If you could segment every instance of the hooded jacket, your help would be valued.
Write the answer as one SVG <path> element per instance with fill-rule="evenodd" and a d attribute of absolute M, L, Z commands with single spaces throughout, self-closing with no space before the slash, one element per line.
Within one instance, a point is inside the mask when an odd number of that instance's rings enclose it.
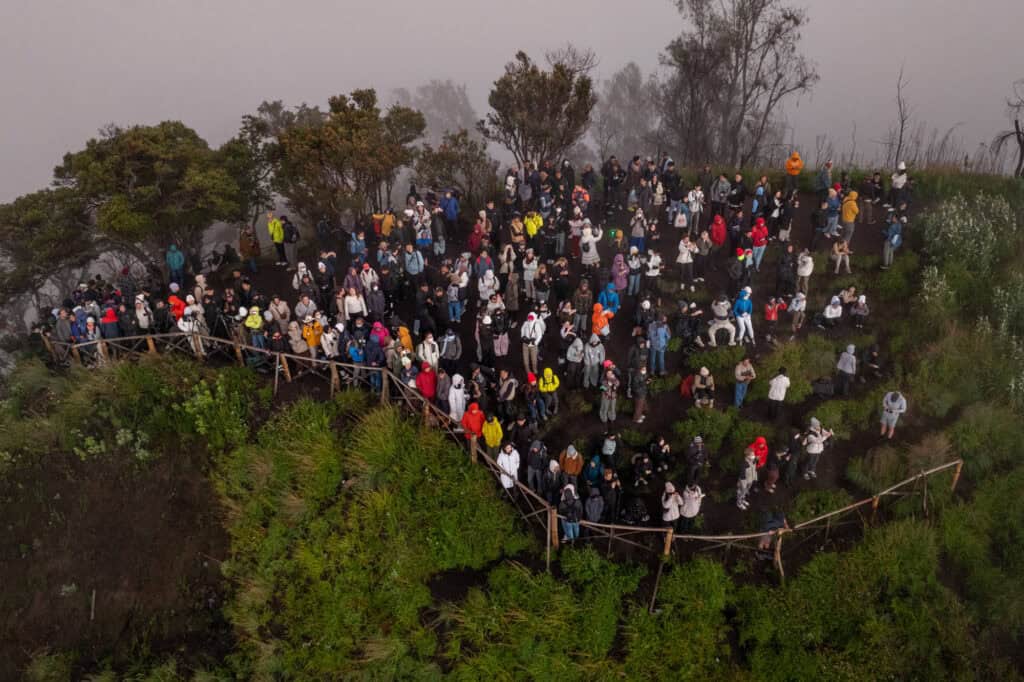
<path fill-rule="evenodd" d="M 614 283 L 608 283 L 605 288 L 598 297 L 598 303 L 607 311 L 614 315 L 618 312 L 620 305 L 620 300 Z M 621 263 L 621 253 L 618 256 Z M 595 306 L 594 313 L 598 312 Z"/>
<path fill-rule="evenodd" d="M 727 236 L 727 230 L 724 218 L 720 215 L 715 215 L 710 230 L 710 238 L 714 245 L 721 247 L 725 243 Z"/>
<path fill-rule="evenodd" d="M 504 434 L 500 423 L 497 418 L 493 418 L 484 422 L 482 429 L 482 433 L 485 444 L 489 447 L 498 447 L 501 443 Z"/>
<path fill-rule="evenodd" d="M 542 393 L 553 393 L 560 387 L 560 381 L 551 368 L 544 368 L 542 375 L 539 379 L 538 384 L 539 391 Z"/>
<path fill-rule="evenodd" d="M 590 341 L 583 349 L 583 361 L 585 366 L 598 366 L 602 365 L 605 359 L 605 351 L 604 346 L 600 343 L 600 339 L 596 334 L 592 334 Z"/>
<path fill-rule="evenodd" d="M 460 423 L 464 415 L 466 408 L 466 400 L 465 381 L 461 374 L 453 374 L 451 381 L 451 386 L 448 393 L 449 417 L 454 421 Z"/>
<path fill-rule="evenodd" d="M 463 415 L 461 421 L 467 440 L 473 436 L 482 437 L 482 429 L 485 419 L 484 413 L 479 408 L 478 403 L 474 402 L 469 405 L 468 409 Z"/>
<path fill-rule="evenodd" d="M 769 450 L 766 439 L 759 435 L 749 447 L 749 448 L 754 454 L 757 460 L 757 467 L 760 468 L 766 464 L 768 458 Z"/>
<path fill-rule="evenodd" d="M 798 152 L 794 151 L 785 163 L 785 169 L 787 174 L 794 177 L 800 174 L 804 165 L 802 160 Z"/>
<path fill-rule="evenodd" d="M 615 315 L 610 311 L 605 310 L 601 303 L 594 303 L 592 310 L 592 314 L 591 318 L 593 335 L 597 335 L 601 333 L 603 329 L 609 325 L 609 320 Z"/>
<path fill-rule="evenodd" d="M 748 316 L 752 314 L 752 303 L 749 298 L 749 294 L 746 290 L 742 290 L 733 306 L 733 315 L 738 318 L 746 315 Z"/>
<path fill-rule="evenodd" d="M 858 195 L 858 191 L 852 191 L 842 200 L 841 215 L 841 220 L 847 223 L 851 223 L 855 221 L 859 213 L 859 207 L 857 203 Z"/>
<path fill-rule="evenodd" d="M 583 460 L 574 446 L 570 444 L 559 456 L 559 466 L 566 475 L 571 476 L 579 476 L 583 470 Z"/>
<path fill-rule="evenodd" d="M 500 478 L 502 486 L 506 489 L 513 488 L 518 478 L 518 472 L 520 465 L 520 454 L 514 447 L 509 453 L 503 449 L 499 454 L 496 462 L 499 468 L 502 472 Z"/>

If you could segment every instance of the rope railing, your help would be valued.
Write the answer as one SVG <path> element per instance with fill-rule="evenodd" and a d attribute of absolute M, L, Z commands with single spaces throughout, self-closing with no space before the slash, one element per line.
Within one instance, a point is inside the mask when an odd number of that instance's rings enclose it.
<path fill-rule="evenodd" d="M 44 333 L 43 344 L 56 362 L 63 363 L 70 359 L 84 366 L 86 358 L 95 357 L 98 364 L 122 358 L 158 354 L 161 350 L 183 352 L 204 361 L 220 353 L 245 366 L 247 356 L 274 358 L 274 395 L 278 393 L 281 376 L 290 383 L 304 376 L 314 376 L 329 382 L 332 396 L 345 383 L 379 390 L 382 404 L 395 403 L 422 417 L 427 424 L 443 429 L 448 436 L 467 448 L 472 462 L 480 462 L 491 472 L 525 523 L 539 527 L 546 537 L 546 563 L 550 569 L 551 551 L 559 546 L 559 521 L 564 519 L 555 507 L 515 476 L 513 487 L 505 488 L 499 480 L 504 471 L 479 445 L 475 436 L 466 437 L 459 424 L 415 389 L 407 385 L 387 367 L 376 368 L 260 348 L 243 343 L 238 337 L 225 338 L 196 333 L 181 332 L 94 340 L 75 344 L 59 342 Z M 964 460 L 957 459 L 920 472 L 869 497 L 789 527 L 754 533 L 712 535 L 675 532 L 672 527 L 636 526 L 580 520 L 580 526 L 586 531 L 579 539 L 591 542 L 607 539 L 607 555 L 611 555 L 615 542 L 667 558 L 671 556 L 676 543 L 701 543 L 697 551 L 710 551 L 721 548 L 762 549 L 765 539 L 774 544 L 774 562 L 781 579 L 786 579 L 781 554 L 784 538 L 787 534 L 829 532 L 836 524 L 833 520 L 860 512 L 863 507 L 871 506 L 871 518 L 860 520 L 866 525 L 874 521 L 881 499 L 888 496 L 921 494 L 923 511 L 927 514 L 927 478 L 954 468 L 951 490 L 956 490 Z M 636 541 L 635 535 L 649 540 L 652 535 L 659 539 L 654 542 Z M 380 384 L 374 387 L 373 374 L 380 374 Z M 908 493 L 901 489 L 912 485 L 916 488 Z"/>

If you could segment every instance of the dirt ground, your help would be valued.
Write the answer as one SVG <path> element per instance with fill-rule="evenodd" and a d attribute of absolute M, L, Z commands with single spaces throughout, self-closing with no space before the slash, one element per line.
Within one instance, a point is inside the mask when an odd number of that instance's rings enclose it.
<path fill-rule="evenodd" d="M 231 649 L 232 632 L 219 613 L 224 589 L 219 563 L 228 552 L 228 540 L 219 516 L 217 498 L 205 475 L 205 463 L 197 454 L 177 453 L 130 472 L 99 457 L 84 463 L 72 455 L 47 460 L 44 467 L 24 469 L 0 482 L 0 512 L 6 531 L 0 563 L 0 581 L 4 586 L 0 600 L 0 679 L 18 679 L 20 669 L 32 655 L 45 651 L 76 650 L 83 661 L 130 661 L 133 654 L 146 650 L 157 653 L 173 650 L 195 661 Z"/>

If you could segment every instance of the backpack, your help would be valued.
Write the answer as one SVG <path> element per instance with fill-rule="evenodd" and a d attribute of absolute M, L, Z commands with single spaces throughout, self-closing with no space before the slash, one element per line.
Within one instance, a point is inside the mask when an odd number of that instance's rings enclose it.
<path fill-rule="evenodd" d="M 902 243 L 902 233 L 896 233 L 890 237 L 889 242 L 893 248 L 898 248 Z"/>

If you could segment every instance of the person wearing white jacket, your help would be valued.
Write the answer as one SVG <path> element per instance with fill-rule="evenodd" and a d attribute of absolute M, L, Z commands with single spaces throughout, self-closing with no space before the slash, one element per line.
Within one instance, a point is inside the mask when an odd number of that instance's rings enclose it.
<path fill-rule="evenodd" d="M 504 445 L 496 460 L 497 465 L 501 471 L 500 478 L 503 488 L 507 490 L 514 489 L 516 481 L 518 480 L 518 473 L 520 465 L 520 455 L 511 442 Z"/>
<path fill-rule="evenodd" d="M 695 518 L 700 514 L 702 500 L 705 496 L 700 487 L 695 483 L 690 483 L 684 490 L 682 494 L 681 518 L 679 531 L 686 533 L 692 530 Z"/>
<path fill-rule="evenodd" d="M 417 348 L 417 357 L 419 361 L 428 363 L 435 372 L 436 372 L 440 358 L 440 347 L 434 339 L 432 332 L 426 331 L 424 339 Z"/>
<path fill-rule="evenodd" d="M 769 390 L 768 394 L 769 406 L 769 414 L 774 419 L 778 417 L 781 412 L 782 406 L 785 400 L 786 394 L 791 383 L 787 375 L 786 368 L 781 366 L 778 371 L 777 375 L 769 381 Z"/>
<path fill-rule="evenodd" d="M 452 376 L 448 397 L 449 407 L 449 416 L 456 425 L 460 424 L 466 409 L 466 397 L 465 380 L 461 374 L 456 374 Z"/>
<path fill-rule="evenodd" d="M 539 346 L 546 330 L 546 323 L 532 311 L 527 317 L 527 321 L 521 326 L 522 353 L 525 372 L 539 374 L 538 366 Z"/>
<path fill-rule="evenodd" d="M 672 482 L 666 482 L 661 500 L 662 508 L 663 509 L 662 516 L 663 525 L 671 527 L 675 530 L 678 530 L 679 521 L 683 504 L 683 499 L 676 490 Z"/>

